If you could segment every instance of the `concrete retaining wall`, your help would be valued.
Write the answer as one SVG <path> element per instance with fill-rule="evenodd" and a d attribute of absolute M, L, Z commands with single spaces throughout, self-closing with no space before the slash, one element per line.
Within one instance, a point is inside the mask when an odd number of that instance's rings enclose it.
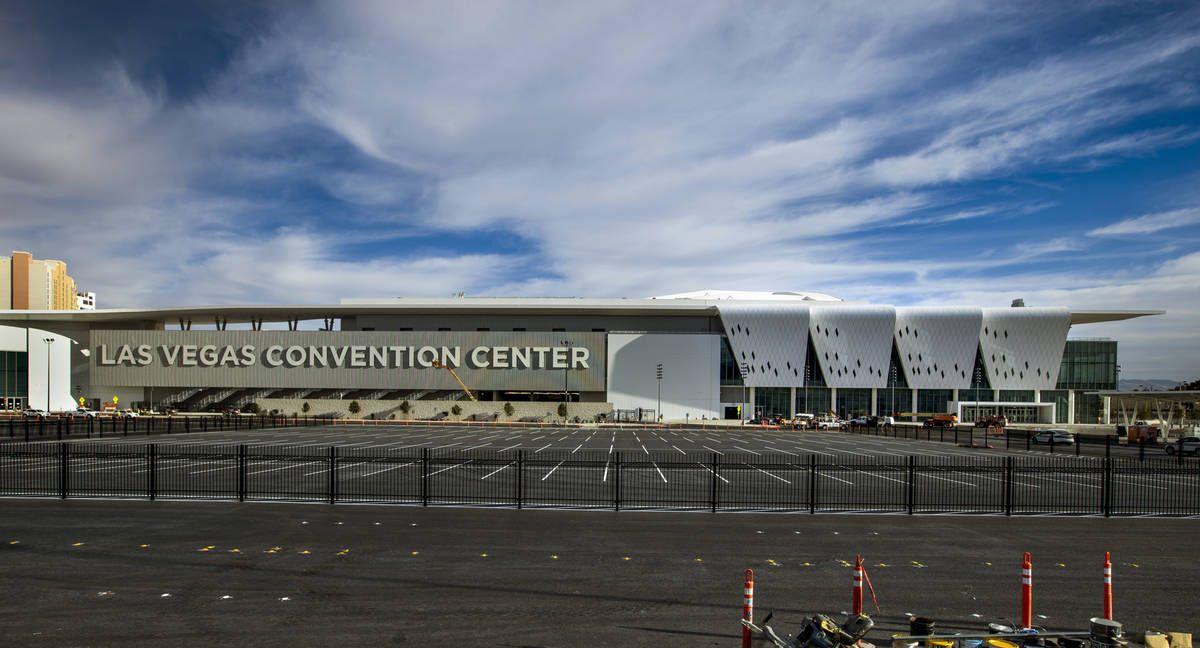
<path fill-rule="evenodd" d="M 503 401 L 474 402 L 470 401 L 409 401 L 410 409 L 406 415 L 399 407 L 403 401 L 389 400 L 357 400 L 361 411 L 352 415 L 349 410 L 351 400 L 315 399 L 284 399 L 264 398 L 256 401 L 261 411 L 278 410 L 281 414 L 307 416 L 332 415 L 342 418 L 407 419 L 427 419 L 445 411 L 447 420 L 465 420 L 473 414 L 493 414 L 501 421 L 517 421 L 525 417 L 543 417 L 547 421 L 563 420 L 557 413 L 559 402 L 512 402 L 514 413 L 510 416 L 505 415 Z M 602 413 L 611 417 L 614 406 L 610 403 L 567 403 L 567 420 L 577 418 L 589 421 Z M 456 404 L 461 407 L 461 413 L 457 417 L 451 413 L 451 408 Z M 309 412 L 303 412 L 303 406 L 306 401 L 309 405 Z"/>

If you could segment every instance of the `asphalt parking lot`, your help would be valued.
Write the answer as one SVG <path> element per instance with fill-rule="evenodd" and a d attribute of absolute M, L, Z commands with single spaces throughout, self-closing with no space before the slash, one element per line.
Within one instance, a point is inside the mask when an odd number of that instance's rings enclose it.
<path fill-rule="evenodd" d="M 1133 633 L 1151 627 L 1175 631 L 1199 631 L 1191 605 L 1200 567 L 1195 558 L 1195 520 L 1013 517 L 712 514 L 220 503 L 8 499 L 0 529 L 0 632 L 9 646 L 320 646 L 337 645 L 492 646 L 733 646 L 739 641 L 743 571 L 754 569 L 757 617 L 774 609 L 777 627 L 794 632 L 806 615 L 818 612 L 837 614 L 850 607 L 851 563 L 862 553 L 881 612 L 864 603 L 879 625 L 867 638 L 883 645 L 888 634 L 905 631 L 907 613 L 933 617 L 940 631 L 978 631 L 990 620 L 1011 620 L 1020 613 L 1020 558 L 1025 550 L 1034 556 L 1034 622 L 1051 630 L 1083 630 L 1100 609 L 1102 554 L 1113 552 L 1115 616 Z"/>

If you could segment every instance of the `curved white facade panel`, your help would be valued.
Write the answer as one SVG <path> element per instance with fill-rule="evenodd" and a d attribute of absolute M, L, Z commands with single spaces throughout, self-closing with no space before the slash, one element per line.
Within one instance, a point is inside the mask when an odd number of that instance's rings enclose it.
<path fill-rule="evenodd" d="M 716 306 L 736 361 L 739 365 L 745 363 L 748 367 L 746 385 L 752 387 L 789 387 L 803 384 L 803 367 L 806 356 L 810 313 L 809 306 L 795 304 L 718 302 Z"/>
<path fill-rule="evenodd" d="M 895 339 L 904 375 L 909 387 L 920 389 L 953 389 L 970 387 L 975 356 L 982 330 L 983 309 L 978 307 L 903 307 L 896 309 Z"/>
<path fill-rule="evenodd" d="M 988 373 L 988 380 L 993 389 L 1055 389 L 1071 318 L 1069 308 L 983 308 L 982 313 L 982 326 L 979 339 L 983 363 Z"/>
<path fill-rule="evenodd" d="M 840 306 L 836 307 L 813 307 L 810 315 L 809 328 L 818 360 L 828 386 L 864 388 L 885 386 L 891 353 L 893 329 L 895 321 L 895 308 L 888 306 Z"/>

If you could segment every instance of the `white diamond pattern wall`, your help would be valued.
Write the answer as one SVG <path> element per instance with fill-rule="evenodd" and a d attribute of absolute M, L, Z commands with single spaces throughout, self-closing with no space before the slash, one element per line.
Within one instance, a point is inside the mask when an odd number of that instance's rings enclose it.
<path fill-rule="evenodd" d="M 978 307 L 904 307 L 896 309 L 895 339 L 905 377 L 910 387 L 921 389 L 953 389 L 970 387 L 976 351 L 979 345 L 982 323 L 982 309 Z"/>
<path fill-rule="evenodd" d="M 718 303 L 717 308 L 736 361 L 748 365 L 746 385 L 753 387 L 788 387 L 803 385 L 803 365 L 807 352 L 807 340 L 809 317 L 809 307 L 805 305 L 758 303 Z"/>
<path fill-rule="evenodd" d="M 982 326 L 979 339 L 983 363 L 988 373 L 988 379 L 993 389 L 1055 389 L 1061 361 L 1070 324 L 1070 311 L 1066 308 L 983 308 L 982 313 Z"/>
<path fill-rule="evenodd" d="M 892 334 L 895 321 L 895 309 L 889 306 L 840 306 L 836 307 L 813 307 L 810 315 L 809 330 L 812 336 L 815 351 L 827 384 L 832 387 L 870 388 L 886 385 L 892 345 Z"/>

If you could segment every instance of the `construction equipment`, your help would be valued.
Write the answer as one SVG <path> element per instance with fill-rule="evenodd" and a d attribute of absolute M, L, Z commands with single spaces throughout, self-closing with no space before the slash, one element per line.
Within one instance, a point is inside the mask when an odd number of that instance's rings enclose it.
<path fill-rule="evenodd" d="M 438 362 L 434 362 L 432 366 L 435 368 L 439 368 L 446 369 L 457 382 L 470 399 L 474 402 L 478 402 L 478 400 L 475 396 L 466 386 L 451 367 L 442 364 Z"/>

